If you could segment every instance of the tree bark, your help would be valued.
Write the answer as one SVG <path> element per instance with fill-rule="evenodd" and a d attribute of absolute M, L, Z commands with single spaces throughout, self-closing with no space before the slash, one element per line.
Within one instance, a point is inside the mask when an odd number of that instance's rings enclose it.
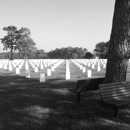
<path fill-rule="evenodd" d="M 10 60 L 13 60 L 13 46 L 11 44 L 11 48 L 10 52 L 11 50 L 11 55 Z"/>
<path fill-rule="evenodd" d="M 115 7 L 113 19 L 111 35 L 110 40 L 109 50 L 108 57 L 107 67 L 106 72 L 106 76 L 105 83 L 110 83 L 124 81 L 126 80 L 127 69 L 130 55 L 130 0 L 116 0 L 115 3 Z"/>

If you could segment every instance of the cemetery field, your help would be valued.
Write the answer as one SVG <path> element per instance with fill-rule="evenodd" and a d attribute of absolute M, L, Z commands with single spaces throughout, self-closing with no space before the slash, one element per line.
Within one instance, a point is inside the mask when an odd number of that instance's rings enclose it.
<path fill-rule="evenodd" d="M 7 60 L 1 60 L 0 63 L 0 130 L 96 130 L 130 130 L 130 106 L 120 109 L 119 110 L 119 118 L 115 118 L 113 115 L 113 109 L 106 109 L 100 105 L 100 96 L 98 90 L 81 93 L 81 101 L 79 105 L 76 101 L 76 94 L 71 93 L 68 89 L 71 88 L 75 88 L 77 80 L 90 78 L 87 70 L 91 70 L 91 77 L 105 76 L 106 69 L 103 65 L 106 61 L 101 61 L 73 60 L 55 60 L 51 61 L 47 60 L 27 60 L 29 61 L 22 60 L 18 60 L 11 62 Z M 128 65 L 127 80 L 130 80 L 130 65 Z M 16 75 L 16 68 L 20 69 Z M 98 66 L 100 66 L 100 70 L 98 72 Z M 83 67 L 86 67 L 85 71 L 83 71 Z M 43 78 L 40 74 L 44 74 Z M 94 67 L 91 66 L 94 64 Z"/>

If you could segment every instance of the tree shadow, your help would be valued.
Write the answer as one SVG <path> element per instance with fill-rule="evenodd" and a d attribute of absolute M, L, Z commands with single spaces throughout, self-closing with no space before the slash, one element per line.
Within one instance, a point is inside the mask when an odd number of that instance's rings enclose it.
<path fill-rule="evenodd" d="M 4 76 L 0 76 L 0 82 L 1 80 L 0 87 L 0 129 L 5 130 L 13 129 L 14 130 L 39 130 L 43 129 L 52 130 L 60 130 L 60 129 L 64 130 L 69 129 L 67 130 L 96 129 L 117 129 L 119 130 L 128 127 L 130 123 L 130 112 L 128 108 L 119 111 L 119 119 L 114 118 L 112 109 L 107 109 L 100 106 L 100 99 L 98 91 L 93 91 L 85 92 L 81 94 L 81 102 L 79 105 L 76 101 L 76 94 L 71 93 L 68 89 L 76 86 L 76 81 L 65 81 L 64 79 L 60 78 L 51 79 L 47 79 L 46 82 L 40 83 L 38 79 L 33 78 L 27 79 L 25 77 L 13 75 L 9 76 L 2 75 Z"/>

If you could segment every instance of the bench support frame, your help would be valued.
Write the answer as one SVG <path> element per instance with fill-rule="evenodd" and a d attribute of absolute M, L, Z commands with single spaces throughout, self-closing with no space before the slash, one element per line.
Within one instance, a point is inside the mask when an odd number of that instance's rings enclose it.
<path fill-rule="evenodd" d="M 130 87 L 130 82 L 128 81 L 122 81 L 124 82 L 120 82 L 105 84 L 100 84 L 99 87 L 99 92 L 101 100 L 101 105 L 107 107 L 105 106 L 109 106 L 113 108 L 114 112 L 114 115 L 117 119 L 118 117 L 118 109 L 125 106 L 129 105 L 130 103 L 130 90 L 129 85 Z M 126 96 L 128 97 L 125 97 L 125 95 L 126 93 L 123 93 L 124 92 L 123 90 L 127 91 L 127 94 L 129 94 L 129 95 Z M 114 99 L 112 94 L 114 93 L 115 94 L 114 97 L 117 97 L 115 98 Z"/>

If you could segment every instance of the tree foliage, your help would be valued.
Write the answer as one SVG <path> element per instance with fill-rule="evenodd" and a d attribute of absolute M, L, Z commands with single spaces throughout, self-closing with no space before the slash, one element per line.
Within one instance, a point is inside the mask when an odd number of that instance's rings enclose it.
<path fill-rule="evenodd" d="M 37 59 L 47 59 L 48 58 L 48 54 L 42 49 L 38 50 L 37 49 L 35 56 Z"/>
<path fill-rule="evenodd" d="M 90 52 L 86 52 L 84 58 L 89 59 L 90 59 L 94 58 L 93 54 Z"/>
<path fill-rule="evenodd" d="M 77 59 L 84 58 L 84 56 L 87 51 L 87 49 L 86 48 L 82 48 L 74 47 L 76 48 L 70 47 L 66 47 L 68 48 L 62 48 L 60 49 L 56 48 L 56 49 L 49 52 L 48 51 L 48 56 L 53 59 L 57 58 L 58 59 L 76 59 L 79 58 Z"/>
<path fill-rule="evenodd" d="M 19 34 L 19 30 L 18 32 L 17 27 L 13 26 L 7 26 L 9 27 L 4 27 L 3 30 L 6 31 L 7 31 L 7 35 L 5 36 L 3 37 L 5 38 L 1 38 L 1 43 L 2 43 L 4 47 L 3 50 L 7 50 L 10 49 L 11 56 L 10 54 L 11 58 L 10 56 L 11 61 L 13 58 L 13 49 L 14 51 L 18 49 L 17 46 L 20 35 Z"/>
<path fill-rule="evenodd" d="M 21 37 L 19 38 L 18 47 L 19 52 L 23 54 L 24 58 L 27 58 L 31 52 L 32 50 L 33 52 L 36 48 L 35 47 L 36 44 L 30 36 L 31 34 L 30 30 L 27 28 L 22 28 L 19 30 Z"/>
<path fill-rule="evenodd" d="M 100 57 L 98 58 L 106 59 L 108 56 L 108 51 L 110 42 L 109 41 L 107 42 L 101 42 L 96 44 L 94 51 L 95 56 Z"/>
<path fill-rule="evenodd" d="M 36 44 L 30 36 L 31 34 L 30 30 L 27 28 L 23 28 L 22 26 L 22 28 L 18 30 L 17 27 L 13 26 L 7 26 L 9 27 L 4 27 L 3 30 L 6 31 L 7 31 L 7 35 L 2 38 L 1 39 L 2 44 L 4 45 L 4 49 L 2 50 L 6 50 L 10 49 L 11 54 L 10 55 L 11 58 L 9 59 L 13 59 L 13 51 L 18 50 L 20 53 L 20 57 L 22 57 L 26 58 L 33 52 L 37 50 L 35 46 Z"/>

